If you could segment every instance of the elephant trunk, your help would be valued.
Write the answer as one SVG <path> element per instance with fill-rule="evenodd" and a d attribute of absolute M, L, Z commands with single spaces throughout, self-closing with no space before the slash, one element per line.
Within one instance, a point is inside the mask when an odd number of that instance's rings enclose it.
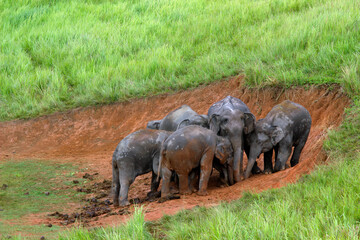
<path fill-rule="evenodd" d="M 243 147 L 242 140 L 241 138 L 234 141 L 231 140 L 231 141 L 234 151 L 233 171 L 233 176 L 235 183 L 238 182 L 240 182 L 243 176 Z"/>
<path fill-rule="evenodd" d="M 230 186 L 234 184 L 234 177 L 233 172 L 234 174 L 232 164 L 228 164 L 227 167 L 228 182 Z"/>
<path fill-rule="evenodd" d="M 260 150 L 257 147 L 251 146 L 250 150 L 249 157 L 245 173 L 245 179 L 247 179 L 250 175 L 253 167 L 261 149 Z"/>

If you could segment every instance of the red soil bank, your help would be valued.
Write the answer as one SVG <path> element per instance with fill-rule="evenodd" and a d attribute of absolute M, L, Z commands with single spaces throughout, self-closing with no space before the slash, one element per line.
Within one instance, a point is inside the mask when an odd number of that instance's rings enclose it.
<path fill-rule="evenodd" d="M 197 205 L 206 206 L 216 205 L 220 201 L 227 201 L 237 199 L 241 196 L 243 191 L 251 191 L 258 192 L 271 188 L 278 188 L 296 181 L 301 175 L 306 174 L 313 170 L 316 165 L 326 161 L 327 157 L 321 149 L 328 130 L 336 127 L 341 123 L 345 109 L 351 102 L 342 92 L 340 88 L 332 87 L 331 91 L 325 87 L 311 87 L 307 89 L 298 87 L 290 89 L 270 88 L 252 90 L 243 86 L 242 76 L 235 78 L 190 90 L 177 93 L 158 96 L 110 105 L 75 109 L 64 113 L 58 113 L 29 120 L 19 120 L 0 123 L 0 161 L 9 161 L 13 159 L 24 159 L 33 158 L 46 160 L 51 159 L 57 159 L 62 162 L 69 162 L 88 167 L 89 172 L 98 172 L 101 178 L 111 180 L 111 158 L 114 150 L 121 139 L 132 132 L 146 127 L 147 121 L 163 118 L 167 113 L 183 104 L 187 104 L 200 114 L 206 114 L 209 107 L 215 102 L 229 95 L 239 98 L 247 104 L 257 119 L 262 118 L 269 112 L 272 107 L 286 99 L 299 103 L 308 109 L 312 117 L 312 128 L 298 165 L 292 168 L 270 175 L 257 175 L 230 187 L 222 188 L 217 187 L 216 177 L 212 177 L 209 185 L 208 196 L 198 196 L 194 194 L 163 203 L 151 202 L 143 202 L 146 220 L 154 220 L 159 218 L 164 214 L 172 214 L 182 209 L 188 209 Z M 129 198 L 145 198 L 147 193 L 150 189 L 150 173 L 136 179 L 129 192 Z M 116 224 L 125 220 L 126 216 L 115 215 L 108 217 L 100 217 L 98 221 L 92 223 L 95 225 L 103 225 Z M 260 167 L 264 166 L 260 160 Z"/>

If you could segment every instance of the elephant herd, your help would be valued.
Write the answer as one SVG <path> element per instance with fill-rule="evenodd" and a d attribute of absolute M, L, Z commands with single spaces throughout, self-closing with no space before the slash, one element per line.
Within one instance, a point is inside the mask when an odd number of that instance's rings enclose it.
<path fill-rule="evenodd" d="M 207 115 L 201 115 L 192 110 L 189 106 L 184 105 L 172 111 L 162 119 L 148 122 L 146 128 L 130 134 L 119 143 L 112 157 L 114 207 L 129 205 L 128 196 L 129 187 L 138 176 L 152 171 L 151 190 L 147 196 L 155 196 L 162 178 L 161 199 L 170 198 L 170 182 L 174 180 L 178 183 L 180 194 L 190 194 L 196 190 L 196 184 L 198 179 L 198 195 L 206 195 L 208 182 L 213 169 L 219 170 L 221 182 L 230 185 L 250 177 L 251 173 L 256 174 L 261 172 L 255 160 L 264 152 L 264 173 L 267 174 L 285 169 L 287 161 L 293 151 L 290 163 L 294 167 L 299 161 L 300 154 L 307 140 L 311 125 L 311 117 L 308 111 L 301 105 L 287 100 L 273 107 L 266 117 L 257 121 L 246 104 L 239 99 L 232 96 L 228 96 L 210 106 Z M 243 159 L 243 151 L 248 156 L 248 162 L 244 172 Z M 273 168 L 272 157 L 275 151 L 275 164 Z"/>

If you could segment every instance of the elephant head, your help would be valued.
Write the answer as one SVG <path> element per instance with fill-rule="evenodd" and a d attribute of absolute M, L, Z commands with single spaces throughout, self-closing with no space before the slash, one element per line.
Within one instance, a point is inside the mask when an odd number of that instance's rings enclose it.
<path fill-rule="evenodd" d="M 224 175 L 227 182 L 228 180 L 229 185 L 233 185 L 234 184 L 233 179 L 233 151 L 232 146 L 229 140 L 228 139 L 223 137 L 217 136 L 217 142 L 215 152 L 215 157 L 219 160 L 220 164 L 224 165 L 226 167 L 226 171 L 224 171 Z"/>
<path fill-rule="evenodd" d="M 233 171 L 233 175 L 235 182 L 240 182 L 243 171 L 243 161 L 244 139 L 244 134 L 248 134 L 254 130 L 255 124 L 255 116 L 249 112 L 245 113 L 238 109 L 224 108 L 219 112 L 210 116 L 209 125 L 211 130 L 215 132 L 218 135 L 226 137 L 230 140 L 234 152 Z"/>
<path fill-rule="evenodd" d="M 250 150 L 248 162 L 244 177 L 247 178 L 250 176 L 251 170 L 256 160 L 261 153 L 267 152 L 273 149 L 285 136 L 283 129 L 277 126 L 273 126 L 267 123 L 263 120 L 259 120 L 256 124 L 255 130 L 248 136 L 247 141 L 250 146 Z"/>
<path fill-rule="evenodd" d="M 209 128 L 208 120 L 208 116 L 206 115 L 192 115 L 194 116 L 189 116 L 189 118 L 187 118 L 181 121 L 178 125 L 177 129 L 179 129 L 186 126 L 191 125 L 197 125 L 205 128 Z"/>
<path fill-rule="evenodd" d="M 158 130 L 160 126 L 161 120 L 152 120 L 154 121 L 150 121 L 147 123 L 147 127 L 145 128 L 152 129 L 156 129 Z"/>

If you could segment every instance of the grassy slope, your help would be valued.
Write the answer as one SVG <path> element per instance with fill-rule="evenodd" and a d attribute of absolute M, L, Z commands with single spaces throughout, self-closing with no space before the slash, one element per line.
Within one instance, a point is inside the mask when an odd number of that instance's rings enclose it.
<path fill-rule="evenodd" d="M 0 5 L 0 110 L 0 120 L 29 117 L 74 107 L 110 102 L 192 87 L 244 71 L 248 82 L 255 85 L 272 84 L 288 85 L 310 83 L 340 83 L 359 94 L 360 38 L 360 20 L 358 0 L 259 0 L 255 1 L 241 0 L 214 1 L 200 0 L 146 0 L 105 1 L 96 0 L 54 1 L 40 0 L 24 1 L 1 0 Z"/>
<path fill-rule="evenodd" d="M 63 164 L 31 160 L 18 162 L 12 161 L 0 164 L 0 239 L 11 234 L 20 233 L 32 234 L 38 238 L 43 234 L 56 236 L 57 232 L 61 229 L 59 226 L 48 227 L 43 225 L 38 225 L 34 226 L 23 223 L 22 217 L 29 214 L 36 214 L 51 211 L 62 211 L 67 207 L 66 203 L 78 201 L 83 193 L 77 193 L 72 187 L 73 173 L 79 169 L 68 164 Z M 2 188 L 3 184 L 7 184 L 8 188 Z M 51 193 L 47 196 L 45 192 Z M 80 178 L 79 182 L 84 182 Z"/>

